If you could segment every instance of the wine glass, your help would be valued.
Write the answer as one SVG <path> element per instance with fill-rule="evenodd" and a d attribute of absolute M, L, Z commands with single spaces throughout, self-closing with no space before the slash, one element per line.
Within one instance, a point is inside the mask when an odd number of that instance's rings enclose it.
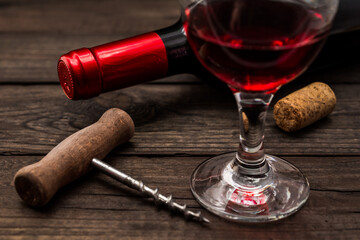
<path fill-rule="evenodd" d="M 309 194 L 309 183 L 299 169 L 283 159 L 265 154 L 263 144 L 266 113 L 274 93 L 284 84 L 292 80 L 304 71 L 316 56 L 323 44 L 330 28 L 338 6 L 338 0 L 180 0 L 183 10 L 182 18 L 188 41 L 197 58 L 205 68 L 229 86 L 235 97 L 238 106 L 240 123 L 240 142 L 237 152 L 224 154 L 208 159 L 197 167 L 191 177 L 191 191 L 200 204 L 215 214 L 235 221 L 250 222 L 266 222 L 281 219 L 299 210 L 307 201 Z M 248 124 L 244 124 L 245 116 L 248 120 Z"/>

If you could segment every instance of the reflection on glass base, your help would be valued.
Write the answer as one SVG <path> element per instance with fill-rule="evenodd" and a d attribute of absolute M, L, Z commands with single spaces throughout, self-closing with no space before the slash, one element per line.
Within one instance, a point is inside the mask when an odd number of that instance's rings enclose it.
<path fill-rule="evenodd" d="M 213 213 L 231 220 L 241 222 L 268 222 L 278 220 L 286 217 L 298 211 L 305 203 L 308 198 L 310 189 L 308 181 L 300 171 L 296 167 L 284 160 L 270 155 L 266 155 L 266 159 L 269 165 L 270 169 L 266 174 L 259 176 L 246 176 L 238 173 L 236 164 L 234 164 L 235 158 L 235 153 L 227 153 L 207 160 L 199 165 L 192 174 L 191 181 L 191 189 L 193 194 L 200 204 Z"/>

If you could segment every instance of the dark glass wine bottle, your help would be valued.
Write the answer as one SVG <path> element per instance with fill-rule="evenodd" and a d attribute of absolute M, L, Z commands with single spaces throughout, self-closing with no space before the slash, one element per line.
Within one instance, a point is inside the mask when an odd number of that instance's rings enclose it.
<path fill-rule="evenodd" d="M 171 26 L 160 30 L 90 48 L 83 48 L 71 51 L 60 58 L 58 64 L 58 74 L 61 85 L 67 97 L 74 100 L 81 99 L 86 99 L 97 96 L 102 93 L 177 74 L 182 73 L 192 73 L 198 75 L 209 75 L 197 60 L 188 44 L 181 19 L 178 22 Z M 311 68 L 320 67 L 351 58 L 359 53 L 360 31 L 356 30 L 360 27 L 360 17 L 350 20 L 343 16 L 360 9 L 360 4 L 349 0 L 345 0 L 343 5 L 340 4 L 340 8 L 338 16 L 335 20 L 334 28 L 320 54 Z"/>

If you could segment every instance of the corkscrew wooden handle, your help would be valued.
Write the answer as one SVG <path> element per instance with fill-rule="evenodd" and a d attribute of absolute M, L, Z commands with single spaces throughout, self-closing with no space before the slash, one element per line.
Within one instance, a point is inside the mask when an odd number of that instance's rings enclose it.
<path fill-rule="evenodd" d="M 41 206 L 46 204 L 61 187 L 69 183 L 87 172 L 90 167 L 92 158 L 96 158 L 103 159 L 113 148 L 119 144 L 127 142 L 134 135 L 134 124 L 130 116 L 125 112 L 119 109 L 114 108 L 106 111 L 100 119 L 95 123 L 71 135 L 50 151 L 41 161 L 25 167 L 19 170 L 14 177 L 14 182 L 16 190 L 21 198 L 28 204 L 32 206 Z"/>

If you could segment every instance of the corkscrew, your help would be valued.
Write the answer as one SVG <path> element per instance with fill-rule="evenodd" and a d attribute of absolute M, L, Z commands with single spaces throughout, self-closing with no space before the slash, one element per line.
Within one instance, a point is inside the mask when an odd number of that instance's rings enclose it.
<path fill-rule="evenodd" d="M 152 197 L 155 201 L 156 204 L 166 205 L 170 210 L 179 212 L 183 214 L 187 219 L 192 219 L 196 220 L 200 222 L 208 223 L 210 222 L 207 218 L 203 217 L 200 211 L 196 212 L 196 213 L 192 211 L 188 210 L 186 204 L 181 205 L 173 201 L 172 195 L 167 197 L 159 193 L 157 188 L 155 189 L 150 188 L 141 181 L 137 180 L 122 172 L 99 160 L 100 159 L 92 158 L 91 166 L 95 168 L 133 189 L 137 190 L 146 196 Z"/>
<path fill-rule="evenodd" d="M 158 193 L 158 189 L 152 189 L 144 185 L 142 181 L 138 181 L 102 162 L 97 159 L 103 159 L 113 148 L 119 144 L 127 142 L 134 134 L 134 124 L 132 119 L 127 113 L 120 109 L 113 108 L 105 112 L 97 122 L 73 134 L 65 139 L 54 148 L 42 159 L 38 162 L 24 167 L 17 172 L 14 178 L 14 183 L 16 190 L 21 198 L 29 205 L 33 207 L 38 207 L 43 206 L 49 202 L 54 195 L 60 188 L 87 173 L 91 166 L 114 178 L 132 188 L 141 192 L 145 195 L 154 198 L 156 203 L 165 205 L 172 210 L 182 213 L 185 217 L 207 223 L 210 221 L 202 216 L 200 212 L 196 213 L 188 210 L 186 205 L 181 205 L 173 201 L 172 196 L 166 197 Z"/>

